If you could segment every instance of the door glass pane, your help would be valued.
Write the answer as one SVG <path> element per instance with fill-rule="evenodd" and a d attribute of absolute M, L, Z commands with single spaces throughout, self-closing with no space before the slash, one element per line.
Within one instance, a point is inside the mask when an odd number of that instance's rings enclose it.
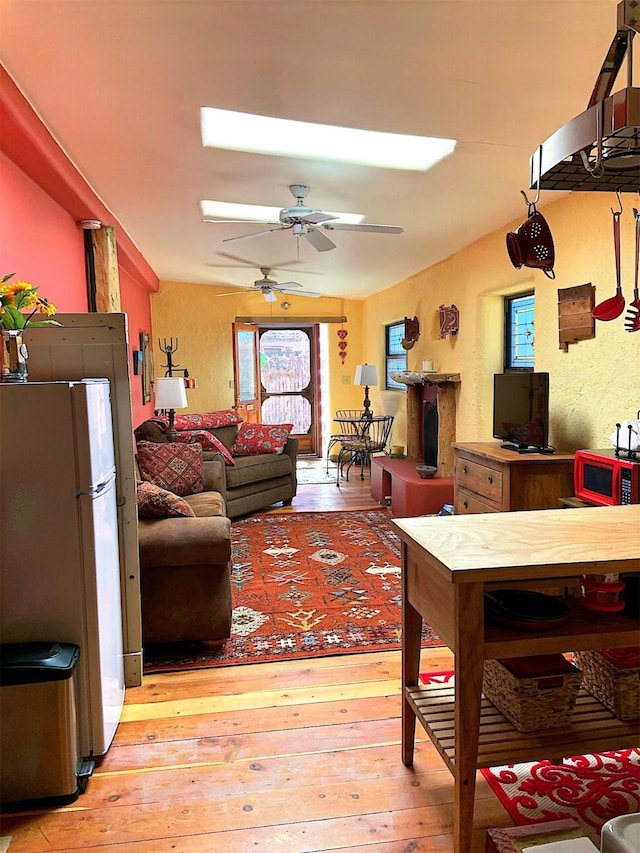
<path fill-rule="evenodd" d="M 311 402 L 302 393 L 308 391 L 311 381 L 311 344 L 309 336 L 299 329 L 274 329 L 263 332 L 260 338 L 260 377 L 264 390 L 264 398 L 261 409 L 261 419 L 263 423 L 293 423 L 292 434 L 306 435 L 311 429 L 313 416 Z"/>
<path fill-rule="evenodd" d="M 262 405 L 262 422 L 268 424 L 293 423 L 292 434 L 303 435 L 307 433 L 311 426 L 311 406 L 307 398 L 297 395 L 282 395 L 267 398 Z"/>
<path fill-rule="evenodd" d="M 292 329 L 266 331 L 260 338 L 260 357 L 261 379 L 266 393 L 300 392 L 310 384 L 311 377 L 310 362 L 310 342 L 308 337 L 303 331 Z"/>
<path fill-rule="evenodd" d="M 255 334 L 253 331 L 241 330 L 237 330 L 237 349 L 239 365 L 239 402 L 255 400 L 257 396 L 257 378 L 255 372 L 255 365 L 254 348 Z"/>

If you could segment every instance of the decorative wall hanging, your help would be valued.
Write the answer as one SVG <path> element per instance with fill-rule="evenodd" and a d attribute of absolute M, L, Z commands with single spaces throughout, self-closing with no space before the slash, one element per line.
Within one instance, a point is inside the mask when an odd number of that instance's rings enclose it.
<path fill-rule="evenodd" d="M 401 341 L 401 345 L 405 350 L 409 350 L 414 346 L 415 342 L 419 339 L 420 335 L 419 323 L 418 318 L 414 316 L 413 320 L 407 317 L 404 318 L 405 332 L 405 336 Z"/>
<path fill-rule="evenodd" d="M 337 330 L 337 335 L 339 339 L 338 343 L 339 353 L 338 353 L 341 360 L 341 364 L 343 365 L 347 355 L 347 343 L 346 339 L 348 334 L 347 330 L 341 327 L 341 328 Z"/>
<path fill-rule="evenodd" d="M 440 332 L 440 338 L 443 339 L 449 335 L 457 335 L 459 328 L 459 312 L 456 306 L 453 304 L 449 306 L 441 305 L 439 308 Z"/>
<path fill-rule="evenodd" d="M 595 303 L 595 287 L 589 283 L 582 285 L 558 290 L 559 349 L 568 352 L 569 344 L 576 343 L 581 340 L 587 340 L 595 337 L 595 320 L 591 313 Z"/>

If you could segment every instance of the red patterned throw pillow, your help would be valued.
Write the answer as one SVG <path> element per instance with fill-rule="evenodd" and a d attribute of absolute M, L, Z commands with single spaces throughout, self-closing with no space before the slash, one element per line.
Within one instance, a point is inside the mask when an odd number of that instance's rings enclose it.
<path fill-rule="evenodd" d="M 143 441 L 137 444 L 138 462 L 142 478 L 181 497 L 204 491 L 204 471 L 201 445 L 197 443 L 193 444 L 173 443 L 159 443 Z"/>
<path fill-rule="evenodd" d="M 243 456 L 272 453 L 277 454 L 282 453 L 293 426 L 292 424 L 271 425 L 265 424 L 254 424 L 243 422 L 239 426 L 237 436 L 231 450 L 232 456 Z"/>
<path fill-rule="evenodd" d="M 226 446 L 216 437 L 206 430 L 184 430 L 178 433 L 174 440 L 178 442 L 189 444 L 198 443 L 202 446 L 202 449 L 215 452 L 219 452 L 224 458 L 226 465 L 235 465 L 234 460 Z"/>
<path fill-rule="evenodd" d="M 195 513 L 188 503 L 181 497 L 150 482 L 144 481 L 137 485 L 137 496 L 138 514 L 142 518 L 195 517 Z"/>
<path fill-rule="evenodd" d="M 229 409 L 199 414 L 175 415 L 175 427 L 177 431 L 196 429 L 208 429 L 234 425 L 242 422 L 242 417 L 235 410 Z"/>

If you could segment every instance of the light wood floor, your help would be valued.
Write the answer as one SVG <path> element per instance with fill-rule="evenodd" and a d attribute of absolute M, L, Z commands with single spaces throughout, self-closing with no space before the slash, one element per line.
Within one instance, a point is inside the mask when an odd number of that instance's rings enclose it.
<path fill-rule="evenodd" d="M 350 853 L 452 852 L 453 783 L 451 775 L 419 726 L 414 768 L 404 768 L 400 758 L 400 653 L 395 651 L 144 676 L 142 687 L 128 689 L 122 721 L 110 750 L 97 767 L 85 793 L 66 808 L 3 815 L 1 836 L 12 836 L 8 853 L 43 853 L 47 851 L 116 851 L 120 853 L 181 853 L 267 851 L 282 853 L 346 850 Z M 355 478 L 338 490 L 334 485 L 301 486 L 290 512 L 372 508 L 368 482 Z M 478 773 L 473 853 L 484 851 L 485 828 L 510 824 L 504 809 Z M 422 671 L 450 668 L 452 656 L 443 648 L 423 651 Z"/>

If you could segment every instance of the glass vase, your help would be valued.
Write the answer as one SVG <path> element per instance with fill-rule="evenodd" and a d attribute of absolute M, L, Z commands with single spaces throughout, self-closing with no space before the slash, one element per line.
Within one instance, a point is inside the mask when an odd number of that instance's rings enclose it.
<path fill-rule="evenodd" d="M 1 329 L 0 334 L 1 345 L 0 356 L 1 382 L 26 382 L 28 378 L 28 353 L 26 345 L 23 340 L 23 330 L 19 329 L 15 330 Z"/>

